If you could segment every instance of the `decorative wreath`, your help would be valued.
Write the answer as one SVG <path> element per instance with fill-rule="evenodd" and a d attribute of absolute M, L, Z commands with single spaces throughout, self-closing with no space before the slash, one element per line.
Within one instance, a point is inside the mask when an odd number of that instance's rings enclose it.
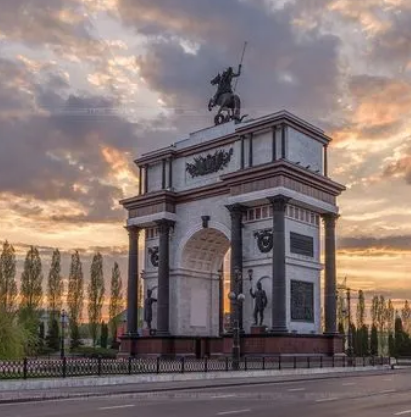
<path fill-rule="evenodd" d="M 262 253 L 266 253 L 270 252 L 273 248 L 274 241 L 273 240 L 273 234 L 272 230 L 266 229 L 268 230 L 264 230 L 256 232 L 255 233 L 254 235 L 257 239 L 257 244 L 258 248 Z"/>
<path fill-rule="evenodd" d="M 159 261 L 159 250 L 158 246 L 154 246 L 156 247 L 149 248 L 148 251 L 149 251 L 151 264 L 155 267 L 158 267 Z"/>

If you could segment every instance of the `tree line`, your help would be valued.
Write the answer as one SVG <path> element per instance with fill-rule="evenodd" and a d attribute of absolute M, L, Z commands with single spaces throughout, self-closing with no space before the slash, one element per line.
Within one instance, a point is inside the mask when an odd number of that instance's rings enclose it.
<path fill-rule="evenodd" d="M 364 291 L 359 290 L 355 316 L 351 315 L 351 308 L 346 296 L 338 293 L 338 323 L 339 333 L 345 335 L 346 345 L 351 354 L 358 356 L 377 355 L 406 356 L 411 354 L 411 341 L 410 337 L 411 329 L 411 308 L 407 299 L 400 310 L 395 309 L 391 299 L 386 300 L 384 296 L 374 295 L 369 306 L 369 314 L 370 320 L 366 321 L 366 312 L 367 312 L 365 295 Z"/>
<path fill-rule="evenodd" d="M 27 251 L 19 286 L 16 279 L 16 255 L 13 246 L 6 241 L 3 245 L 0 257 L 0 358 L 11 358 L 41 353 L 46 348 L 50 351 L 56 351 L 60 349 L 62 312 L 63 304 L 67 304 L 67 316 L 71 349 L 77 349 L 81 344 L 80 330 L 85 304 L 87 304 L 89 334 L 93 342 L 93 346 L 97 345 L 99 334 L 101 334 L 101 345 L 107 345 L 109 333 L 114 344 L 117 340 L 117 333 L 119 322 L 119 316 L 124 307 L 122 279 L 118 263 L 114 263 L 111 276 L 109 303 L 109 324 L 102 322 L 102 313 L 106 292 L 103 269 L 103 256 L 98 251 L 92 258 L 89 281 L 85 281 L 82 262 L 78 251 L 74 251 L 71 257 L 67 289 L 65 293 L 61 262 L 61 254 L 58 249 L 54 250 L 45 284 L 41 258 L 38 249 L 33 246 Z M 46 301 L 48 317 L 48 330 L 46 335 L 44 323 L 40 321 L 44 305 L 43 301 Z"/>

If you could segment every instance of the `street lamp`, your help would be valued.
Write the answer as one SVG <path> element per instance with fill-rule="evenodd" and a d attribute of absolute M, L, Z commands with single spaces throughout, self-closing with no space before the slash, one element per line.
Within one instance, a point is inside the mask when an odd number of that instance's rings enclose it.
<path fill-rule="evenodd" d="M 228 296 L 234 308 L 233 333 L 232 358 L 234 371 L 240 369 L 240 329 L 239 322 L 240 310 L 241 306 L 245 299 L 245 295 L 239 291 L 240 287 L 239 285 L 242 279 L 242 274 L 240 269 L 237 266 L 234 271 L 234 287 L 235 291 L 231 291 Z"/>
<path fill-rule="evenodd" d="M 351 289 L 347 287 L 347 306 L 348 332 L 348 356 L 353 356 L 353 336 L 352 332 L 351 313 Z"/>
<path fill-rule="evenodd" d="M 61 358 L 63 359 L 65 355 L 65 325 L 67 321 L 68 316 L 64 309 L 63 309 L 61 313 Z"/>

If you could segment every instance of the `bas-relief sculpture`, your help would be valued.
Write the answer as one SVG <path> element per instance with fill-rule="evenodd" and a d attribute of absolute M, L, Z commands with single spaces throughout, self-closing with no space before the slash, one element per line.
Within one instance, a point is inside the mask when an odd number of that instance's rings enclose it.
<path fill-rule="evenodd" d="M 310 322 L 314 322 L 314 287 L 313 283 L 309 282 L 291 280 L 291 287 L 290 291 L 291 295 L 291 319 L 295 321 Z"/>
<path fill-rule="evenodd" d="M 267 296 L 265 290 L 263 290 L 261 282 L 257 282 L 257 290 L 254 292 L 251 287 L 250 294 L 253 299 L 255 299 L 254 312 L 253 310 L 254 325 L 257 326 L 257 325 L 262 326 L 264 319 L 264 311 L 267 305 L 268 301 Z"/>
<path fill-rule="evenodd" d="M 209 154 L 205 157 L 201 156 L 197 157 L 194 157 L 193 163 L 186 163 L 186 170 L 193 178 L 206 175 L 220 171 L 228 165 L 234 152 L 232 148 L 228 152 L 224 150 L 216 151 L 213 155 Z"/>

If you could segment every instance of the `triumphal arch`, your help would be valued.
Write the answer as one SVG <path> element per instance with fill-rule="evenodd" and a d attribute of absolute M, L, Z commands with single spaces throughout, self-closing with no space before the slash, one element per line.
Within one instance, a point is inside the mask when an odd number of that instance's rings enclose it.
<path fill-rule="evenodd" d="M 333 353 L 342 347 L 336 331 L 336 274 L 335 229 L 338 213 L 337 198 L 345 188 L 328 177 L 328 146 L 331 139 L 319 129 L 285 110 L 264 117 L 239 119 L 232 117 L 215 119 L 216 125 L 193 133 L 167 147 L 144 154 L 135 161 L 140 173 L 139 194 L 121 202 L 128 213 L 127 227 L 130 237 L 127 320 L 127 331 L 122 340 L 122 351 L 134 354 L 191 354 L 201 349 L 203 354 L 225 353 L 229 351 L 235 308 L 241 335 L 241 348 L 244 353 Z M 235 298 L 231 302 L 231 325 L 224 326 L 224 298 L 228 298 L 224 287 L 222 270 L 224 258 L 230 250 L 230 288 L 233 294 L 244 294 L 241 304 Z M 256 285 L 265 292 L 264 317 L 263 322 L 254 323 Z M 152 290 L 151 300 L 146 300 L 145 322 L 141 330 L 138 312 L 140 287 Z M 322 269 L 325 276 L 323 289 L 320 278 Z M 324 265 L 320 260 L 324 248 Z"/>

